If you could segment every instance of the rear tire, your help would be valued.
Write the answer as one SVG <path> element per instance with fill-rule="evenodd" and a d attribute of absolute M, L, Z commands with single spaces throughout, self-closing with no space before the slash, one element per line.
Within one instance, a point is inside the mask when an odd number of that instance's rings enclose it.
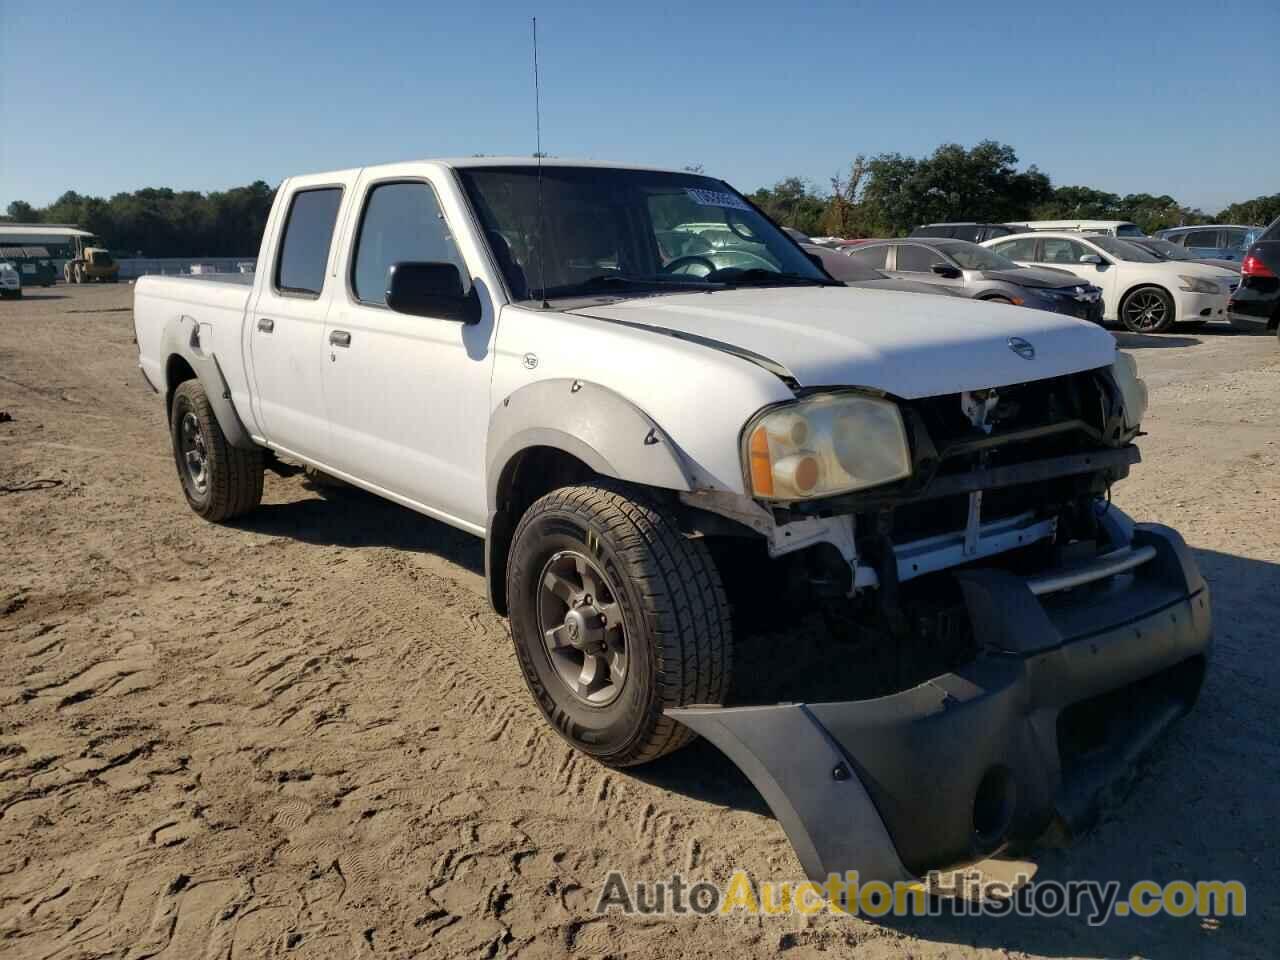
<path fill-rule="evenodd" d="M 1120 318 L 1123 325 L 1132 332 L 1141 334 L 1164 333 L 1172 328 L 1176 319 L 1176 310 L 1172 297 L 1161 288 L 1149 285 L 1136 288 L 1126 296 L 1120 307 Z"/>
<path fill-rule="evenodd" d="M 507 604 L 516 653 L 530 691 L 546 719 L 570 744 L 609 766 L 627 766 L 651 761 L 692 741 L 693 731 L 663 714 L 668 707 L 722 703 L 729 687 L 732 651 L 730 613 L 722 582 L 705 543 L 685 537 L 664 507 L 619 482 L 603 481 L 558 489 L 537 500 L 522 517 L 514 534 L 507 570 Z"/>
<path fill-rule="evenodd" d="M 263 490 L 264 459 L 262 449 L 244 450 L 229 445 L 214 413 L 206 392 L 198 380 L 189 380 L 180 384 L 174 394 L 171 413 L 171 438 L 175 461 L 186 500 L 196 513 L 212 522 L 221 522 L 251 511 L 259 505 Z"/>

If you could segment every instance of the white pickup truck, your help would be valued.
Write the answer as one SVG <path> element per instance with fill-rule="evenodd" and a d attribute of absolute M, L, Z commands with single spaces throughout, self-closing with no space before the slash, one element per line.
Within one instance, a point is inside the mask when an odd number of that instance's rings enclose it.
<path fill-rule="evenodd" d="M 573 745 L 610 766 L 651 761 L 702 733 L 745 770 L 777 814 L 810 877 L 857 867 L 865 878 L 901 879 L 1034 839 L 1054 819 L 1081 824 L 1115 776 L 1131 775 L 1135 756 L 1197 698 L 1210 639 L 1209 594 L 1184 543 L 1171 529 L 1130 522 L 1108 499 L 1133 462 L 1147 390 L 1108 332 L 1074 318 L 1006 305 L 849 288 L 837 283 L 733 187 L 702 175 L 596 164 L 486 158 L 406 163 L 290 178 L 279 187 L 253 277 L 141 278 L 134 307 L 141 371 L 166 404 L 178 477 L 191 508 L 213 522 L 250 513 L 262 498 L 264 467 L 299 462 L 483 538 L 492 606 L 507 617 L 528 687 L 548 720 Z M 822 603 L 888 657 L 913 657 L 913 678 L 854 700 L 789 691 L 767 703 L 741 701 L 730 686 L 734 623 L 720 570 L 747 559 L 773 605 Z M 815 658 L 811 676 L 835 676 L 833 653 L 795 647 L 784 658 Z"/>

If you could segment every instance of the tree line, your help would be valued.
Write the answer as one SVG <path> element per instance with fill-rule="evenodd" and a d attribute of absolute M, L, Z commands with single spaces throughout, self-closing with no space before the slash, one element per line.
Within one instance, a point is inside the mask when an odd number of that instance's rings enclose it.
<path fill-rule="evenodd" d="M 120 256 L 175 257 L 256 256 L 275 192 L 266 182 L 259 181 L 222 192 L 175 191 L 168 188 L 147 188 L 133 192 L 116 193 L 109 200 L 68 191 L 47 207 L 37 208 L 22 200 L 9 203 L 4 219 L 13 222 L 75 224 L 99 237 L 107 247 Z"/>
<path fill-rule="evenodd" d="M 1212 216 L 1165 195 L 1111 193 L 1084 186 L 1054 186 L 1047 175 L 1033 165 L 1020 171 L 1014 147 L 987 139 L 968 149 L 958 144 L 943 144 L 927 157 L 910 157 L 897 153 L 854 157 L 847 172 L 831 178 L 826 190 L 803 178 L 789 177 L 751 195 L 752 200 L 778 222 L 810 234 L 848 237 L 901 236 L 922 223 L 954 221 L 995 222 L 1077 218 L 1133 221 L 1149 233 L 1164 227 L 1211 222 L 1267 225 L 1280 214 L 1280 193 L 1235 203 Z M 37 208 L 21 200 L 8 204 L 6 220 L 20 222 L 75 223 L 99 236 L 116 253 L 157 257 L 255 256 L 275 192 L 266 182 L 257 181 L 247 186 L 209 194 L 160 188 L 118 193 L 108 200 L 68 191 L 47 207 Z"/>
<path fill-rule="evenodd" d="M 997 222 L 1078 218 L 1132 221 L 1149 233 L 1167 227 L 1213 222 L 1267 225 L 1280 215 L 1280 193 L 1232 204 L 1215 215 L 1180 203 L 1172 196 L 1143 193 L 1121 195 L 1083 186 L 1053 186 L 1049 177 L 1034 165 L 1019 171 L 1017 154 L 1011 146 L 986 139 L 970 149 L 957 144 L 942 144 L 930 156 L 917 158 L 895 153 L 855 157 L 846 173 L 830 178 L 829 190 L 821 191 L 804 178 L 790 177 L 750 195 L 752 200 L 778 222 L 812 235 L 831 235 L 851 238 L 904 236 L 920 224 L 955 221 Z"/>

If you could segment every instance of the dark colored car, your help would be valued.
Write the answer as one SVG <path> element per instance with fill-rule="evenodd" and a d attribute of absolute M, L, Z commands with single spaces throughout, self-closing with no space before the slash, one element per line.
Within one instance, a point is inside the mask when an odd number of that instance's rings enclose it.
<path fill-rule="evenodd" d="M 1211 224 L 1163 229 L 1154 235 L 1183 247 L 1197 256 L 1223 260 L 1240 261 L 1248 248 L 1257 241 L 1264 230 L 1262 226 L 1225 224 Z"/>
<path fill-rule="evenodd" d="M 1136 245 L 1163 260 L 1201 263 L 1233 271 L 1238 270 L 1238 263 L 1226 259 L 1199 256 L 1193 251 L 1167 240 L 1159 238 L 1148 238 L 1126 237 L 1125 242 Z"/>
<path fill-rule="evenodd" d="M 1104 311 L 1101 289 L 1068 272 L 1042 267 L 1025 267 L 992 250 L 967 241 L 942 238 L 908 238 L 904 240 L 879 241 L 862 245 L 850 251 L 848 258 L 900 280 L 914 280 L 943 287 L 963 297 L 1021 305 L 1077 317 L 1097 323 L 1102 323 Z"/>
<path fill-rule="evenodd" d="M 23 247 L 0 247 L 0 258 L 12 263 L 22 276 L 22 286 L 27 287 L 41 286 L 46 287 L 53 285 L 56 281 L 58 271 L 51 258 L 50 253 L 46 247 L 29 246 Z"/>
<path fill-rule="evenodd" d="M 852 287 L 947 296 L 955 296 L 955 292 L 931 283 L 907 279 L 895 279 L 854 259 L 845 253 L 811 243 L 800 243 L 801 247 L 814 259 L 818 261 L 832 278 Z"/>
<path fill-rule="evenodd" d="M 924 224 L 911 232 L 910 237 L 946 238 L 963 240 L 975 243 L 981 243 L 994 238 L 1025 232 L 1025 228 L 1004 224 L 969 222 Z"/>
<path fill-rule="evenodd" d="M 1247 251 L 1241 263 L 1241 283 L 1232 295 L 1228 305 L 1229 320 L 1235 328 L 1249 331 L 1278 330 L 1280 326 L 1280 218 L 1277 218 Z"/>

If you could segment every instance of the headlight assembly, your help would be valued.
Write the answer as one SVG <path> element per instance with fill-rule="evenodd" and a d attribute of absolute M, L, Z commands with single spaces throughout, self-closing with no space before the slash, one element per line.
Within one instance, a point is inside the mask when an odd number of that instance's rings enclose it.
<path fill-rule="evenodd" d="M 1184 284 L 1179 288 L 1186 292 L 1190 292 L 1204 294 L 1218 294 L 1222 292 L 1218 284 L 1209 280 L 1193 276 L 1179 275 Z"/>
<path fill-rule="evenodd" d="M 894 402 L 852 393 L 825 394 L 769 408 L 756 416 L 744 431 L 743 467 L 751 494 L 758 498 L 783 501 L 815 498 L 854 491 L 902 479 L 911 474 L 910 452 L 901 412 Z"/>
<path fill-rule="evenodd" d="M 1148 392 L 1145 382 L 1138 376 L 1136 361 L 1131 354 L 1118 350 L 1112 368 L 1113 377 L 1120 391 L 1124 408 L 1125 425 L 1131 430 L 1139 427 L 1148 405 Z"/>

